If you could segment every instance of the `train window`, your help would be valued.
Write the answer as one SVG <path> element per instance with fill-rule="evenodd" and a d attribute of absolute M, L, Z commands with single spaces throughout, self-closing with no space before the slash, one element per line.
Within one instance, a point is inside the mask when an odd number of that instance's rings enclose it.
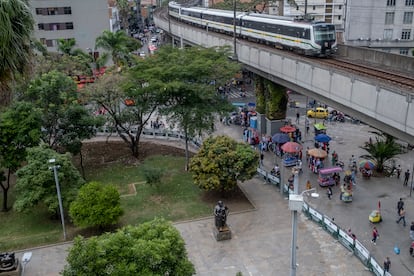
<path fill-rule="evenodd" d="M 319 25 L 321 26 L 314 26 L 314 31 L 315 41 L 333 41 L 336 39 L 335 26 L 333 25 L 323 25 L 325 26 Z"/>

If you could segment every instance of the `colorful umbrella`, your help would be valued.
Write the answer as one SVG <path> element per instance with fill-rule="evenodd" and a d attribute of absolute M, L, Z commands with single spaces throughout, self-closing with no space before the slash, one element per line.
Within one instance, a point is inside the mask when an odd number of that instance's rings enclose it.
<path fill-rule="evenodd" d="M 376 166 L 376 165 L 373 161 L 369 160 L 363 160 L 359 162 L 359 166 L 360 168 L 364 168 L 368 170 L 373 170 Z"/>
<path fill-rule="evenodd" d="M 328 135 L 321 133 L 315 136 L 315 140 L 318 142 L 326 143 L 330 141 L 331 139 Z"/>
<path fill-rule="evenodd" d="M 296 130 L 296 128 L 292 126 L 286 125 L 288 126 L 284 126 L 280 128 L 280 131 L 284 133 L 288 133 L 295 132 Z"/>
<path fill-rule="evenodd" d="M 318 124 L 314 124 L 314 128 L 318 130 L 325 130 L 328 128 L 326 126 L 321 123 L 316 123 Z"/>
<path fill-rule="evenodd" d="M 303 147 L 299 144 L 295 142 L 287 142 L 281 147 L 284 152 L 291 153 L 295 153 L 301 151 Z"/>
<path fill-rule="evenodd" d="M 276 143 L 283 144 L 290 141 L 290 137 L 287 134 L 283 133 L 276 133 L 276 134 L 272 136 L 272 142 Z"/>
<path fill-rule="evenodd" d="M 316 158 L 324 158 L 328 156 L 326 155 L 328 155 L 326 151 L 319 148 L 315 148 L 308 150 L 308 154 L 311 156 L 312 156 Z"/>

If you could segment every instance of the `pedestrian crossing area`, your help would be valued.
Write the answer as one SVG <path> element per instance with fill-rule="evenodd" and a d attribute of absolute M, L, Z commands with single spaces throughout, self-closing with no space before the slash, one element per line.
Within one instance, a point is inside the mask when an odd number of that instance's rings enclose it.
<path fill-rule="evenodd" d="M 248 91 L 240 92 L 239 90 L 235 89 L 230 89 L 230 92 L 227 92 L 226 95 L 228 99 L 243 98 L 250 98 L 255 96 L 253 91 Z"/>

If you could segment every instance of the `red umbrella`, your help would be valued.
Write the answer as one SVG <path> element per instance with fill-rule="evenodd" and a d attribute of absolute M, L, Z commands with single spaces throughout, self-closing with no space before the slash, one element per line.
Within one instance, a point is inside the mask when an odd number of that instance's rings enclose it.
<path fill-rule="evenodd" d="M 283 143 L 282 147 L 281 147 L 284 152 L 291 153 L 295 153 L 301 151 L 303 147 L 299 144 L 295 142 L 288 142 L 284 144 Z"/>
<path fill-rule="evenodd" d="M 280 131 L 285 133 L 289 133 L 297 131 L 296 130 L 296 128 L 292 126 L 286 125 L 288 126 L 284 126 L 280 128 Z"/>

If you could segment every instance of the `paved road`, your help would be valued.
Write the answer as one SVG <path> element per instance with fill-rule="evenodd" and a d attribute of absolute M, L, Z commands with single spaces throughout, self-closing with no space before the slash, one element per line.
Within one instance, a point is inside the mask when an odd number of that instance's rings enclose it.
<path fill-rule="evenodd" d="M 213 217 L 176 224 L 186 243 L 190 258 L 196 266 L 197 275 L 235 275 L 239 270 L 245 275 L 288 275 L 290 262 L 291 216 L 287 206 L 287 201 L 274 186 L 264 184 L 263 180 L 258 177 L 241 185 L 256 207 L 254 211 L 236 214 L 231 213 L 228 220 L 233 232 L 233 237 L 230 241 L 216 242 L 212 233 Z M 355 189 L 353 202 L 346 204 L 338 200 L 338 192 L 335 187 L 333 200 L 328 200 L 322 189 L 318 190 L 322 198 L 311 200 L 311 204 L 334 219 L 343 228 L 351 228 L 356 235 L 381 263 L 385 256 L 391 256 L 391 271 L 393 275 L 414 275 L 414 258 L 408 257 L 408 229 L 396 224 L 396 204 L 399 197 L 403 197 L 407 208 L 407 221 L 414 220 L 414 201 L 409 196 L 409 189 L 402 186 L 402 180 L 386 178 L 373 178 L 367 181 L 359 177 Z M 371 275 L 360 262 L 336 241 L 304 216 L 300 214 L 298 229 L 298 265 L 297 275 Z M 340 159 L 347 161 L 353 153 L 357 157 L 364 152 L 358 147 L 368 139 L 370 128 L 364 125 L 355 125 L 348 123 L 339 123 L 335 125 L 328 125 L 328 134 L 332 137 L 331 148 L 339 153 Z M 26 275 L 40 276 L 58 275 L 65 263 L 65 259 L 70 243 L 30 250 L 34 253 L 32 259 L 26 268 Z M 371 210 L 376 208 L 378 200 L 381 200 L 384 221 L 377 226 L 381 235 L 376 247 L 369 242 L 372 226 L 368 221 L 368 216 Z M 219 125 L 217 134 L 225 134 L 240 139 L 242 130 L 240 126 L 226 126 Z M 399 162 L 404 169 L 412 166 L 414 159 L 414 152 L 400 156 Z M 300 190 L 304 190 L 304 184 L 308 178 L 316 185 L 316 176 L 305 169 L 300 178 Z M 270 153 L 266 153 L 264 166 L 269 169 L 274 165 L 275 159 Z M 392 250 L 395 244 L 401 247 L 401 255 L 395 255 Z M 304 147 L 312 145 L 312 136 L 305 137 Z M 288 114 L 293 117 L 295 112 L 291 110 Z M 17 255 L 22 256 L 23 251 Z"/>

